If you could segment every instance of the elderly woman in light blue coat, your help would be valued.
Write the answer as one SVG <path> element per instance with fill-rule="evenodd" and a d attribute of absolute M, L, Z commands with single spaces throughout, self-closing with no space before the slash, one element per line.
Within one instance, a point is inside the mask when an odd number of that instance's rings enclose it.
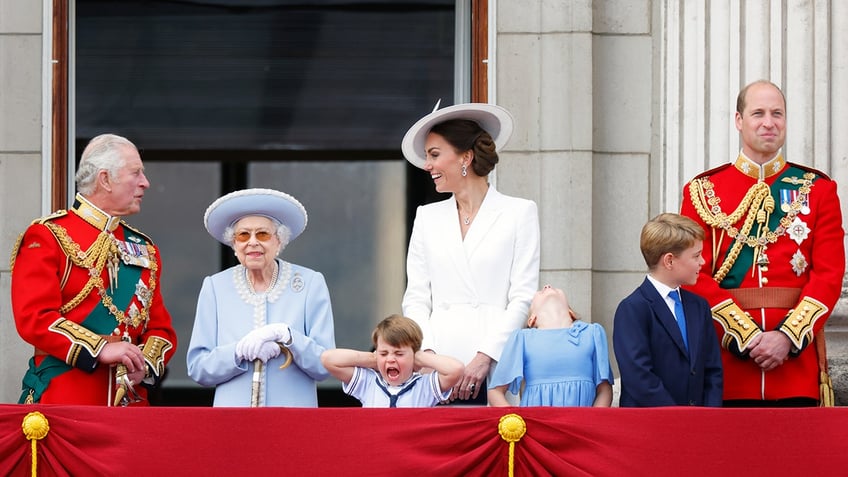
<path fill-rule="evenodd" d="M 288 194 L 268 189 L 247 189 L 228 194 L 211 203 L 204 216 L 205 227 L 215 239 L 232 247 L 240 264 L 204 279 L 198 300 L 196 315 L 187 355 L 188 375 L 202 386 L 216 386 L 214 406 L 257 407 L 270 406 L 317 407 L 317 382 L 329 377 L 319 358 L 324 350 L 335 348 L 333 317 L 329 294 L 323 274 L 277 258 L 287 244 L 305 229 L 307 217 L 304 207 Z"/>

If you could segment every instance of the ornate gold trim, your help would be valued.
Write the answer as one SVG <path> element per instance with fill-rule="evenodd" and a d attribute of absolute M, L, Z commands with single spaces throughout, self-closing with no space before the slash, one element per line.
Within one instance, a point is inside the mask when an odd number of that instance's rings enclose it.
<path fill-rule="evenodd" d="M 154 373 L 158 377 L 162 377 L 165 371 L 164 356 L 169 349 L 173 348 L 173 344 L 166 339 L 156 336 L 152 336 L 147 340 L 142 349 L 142 352 L 145 360 L 150 366 Z"/>
<path fill-rule="evenodd" d="M 787 335 L 796 349 L 802 350 L 812 341 L 813 329 L 816 320 L 829 311 L 828 307 L 811 297 L 805 296 L 795 309 L 790 310 L 786 317 L 777 329 Z"/>
<path fill-rule="evenodd" d="M 87 350 L 91 356 L 97 356 L 107 342 L 99 335 L 76 323 L 64 318 L 60 318 L 48 327 L 49 330 L 60 334 L 68 338 L 72 344 L 67 354 L 65 362 L 71 366 L 75 366 L 78 358 L 83 348 Z"/>
<path fill-rule="evenodd" d="M 53 233 L 66 256 L 77 266 L 88 270 L 89 278 L 86 284 L 77 295 L 68 302 L 62 305 L 59 311 L 64 314 L 76 307 L 89 296 L 92 291 L 96 288 L 103 304 L 119 323 L 134 327 L 138 327 L 141 323 L 146 322 L 149 316 L 149 309 L 153 300 L 148 300 L 144 303 L 140 312 L 129 316 L 114 305 L 111 297 L 106 292 L 102 276 L 103 267 L 118 257 L 120 253 L 114 236 L 110 233 L 102 231 L 89 249 L 83 252 L 78 244 L 70 237 L 65 228 L 57 224 L 45 223 L 44 225 Z M 146 244 L 150 262 L 150 275 L 148 288 L 151 297 L 157 285 L 156 274 L 158 267 L 155 256 L 155 249 L 151 244 Z"/>
<path fill-rule="evenodd" d="M 726 334 L 722 340 L 722 346 L 730 351 L 740 355 L 745 354 L 747 348 L 753 338 L 762 332 L 759 327 L 753 320 L 749 314 L 745 312 L 731 299 L 728 299 L 711 308 L 713 319 L 721 324 Z"/>
<path fill-rule="evenodd" d="M 97 229 L 101 231 L 113 232 L 120 224 L 121 218 L 117 216 L 111 216 L 90 202 L 84 197 L 77 192 L 72 209 L 79 217 Z"/>
<path fill-rule="evenodd" d="M 10 259 L 10 272 L 14 270 L 14 265 L 26 232 L 24 231 L 18 236 L 13 248 Z M 47 216 L 36 219 L 30 224 L 45 224 L 49 221 L 67 215 L 67 210 L 59 210 Z"/>
<path fill-rule="evenodd" d="M 762 179 L 774 176 L 782 170 L 786 163 L 781 154 L 776 155 L 774 158 L 761 165 L 749 158 L 741 151 L 734 164 L 735 168 L 742 173 L 754 179 L 761 179 L 761 171 L 763 176 Z"/>
<path fill-rule="evenodd" d="M 710 180 L 709 176 L 695 179 L 689 185 L 690 199 L 700 218 L 713 229 L 720 229 L 735 241 L 720 268 L 715 272 L 713 279 L 720 284 L 735 263 L 744 244 L 755 249 L 753 264 L 757 263 L 768 244 L 775 243 L 788 229 L 806 201 L 812 187 L 816 175 L 808 172 L 804 174 L 798 196 L 792 202 L 786 215 L 780 219 L 778 227 L 773 231 L 768 228 L 769 217 L 775 210 L 775 202 L 769 186 L 763 182 L 758 182 L 751 186 L 735 210 L 729 215 L 723 212 L 720 206 L 721 200 L 715 193 L 713 184 Z M 738 230 L 734 225 L 745 216 L 742 227 Z M 758 224 L 756 234 L 749 235 L 755 222 Z M 713 250 L 713 256 L 716 256 L 717 250 Z"/>

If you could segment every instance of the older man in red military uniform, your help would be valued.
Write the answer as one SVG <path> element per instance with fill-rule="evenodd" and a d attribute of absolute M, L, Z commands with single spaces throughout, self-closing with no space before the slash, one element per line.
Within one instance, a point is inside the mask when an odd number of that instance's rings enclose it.
<path fill-rule="evenodd" d="M 158 250 L 148 237 L 124 223 L 120 217 L 138 212 L 145 191 L 149 186 L 138 151 L 130 141 L 119 136 L 108 134 L 93 138 L 84 151 L 76 177 L 78 192 L 72 208 L 37 220 L 21 235 L 12 254 L 12 306 L 17 329 L 22 338 L 34 346 L 34 355 L 24 376 L 21 403 L 48 403 L 110 405 L 138 403 L 146 404 L 146 385 L 153 385 L 163 378 L 166 364 L 175 350 L 176 334 L 172 327 L 171 318 L 162 301 L 159 284 L 161 258 Z"/>
<path fill-rule="evenodd" d="M 819 399 L 819 358 L 816 345 L 823 345 L 823 328 L 840 294 L 845 265 L 841 211 L 835 183 L 822 172 L 785 161 L 780 152 L 785 140 L 786 107 L 784 95 L 777 86 L 767 81 L 757 81 L 743 88 L 738 97 L 735 123 L 744 144 L 736 161 L 701 174 L 684 187 L 681 213 L 699 222 L 706 232 L 704 247 L 705 264 L 693 290 L 708 299 L 722 348 L 725 406 L 815 406 Z"/>

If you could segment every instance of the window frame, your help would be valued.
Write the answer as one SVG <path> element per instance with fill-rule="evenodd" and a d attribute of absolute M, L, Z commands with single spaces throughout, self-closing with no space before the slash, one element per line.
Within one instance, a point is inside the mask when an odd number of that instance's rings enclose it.
<path fill-rule="evenodd" d="M 70 185 L 75 169 L 75 133 L 72 120 L 74 109 L 73 83 L 74 59 L 73 51 L 74 39 L 74 1 L 52 0 L 52 22 L 51 53 L 52 87 L 50 101 L 50 149 L 44 153 L 49 154 L 50 174 L 50 211 L 64 208 L 72 201 L 74 192 Z M 469 95 L 463 72 L 470 70 L 470 102 L 488 102 L 488 72 L 489 34 L 488 27 L 489 13 L 488 0 L 456 0 L 457 20 L 457 51 L 465 54 L 457 55 L 455 77 L 458 83 L 455 89 L 459 100 L 464 101 Z M 470 22 L 468 31 L 461 27 Z"/>

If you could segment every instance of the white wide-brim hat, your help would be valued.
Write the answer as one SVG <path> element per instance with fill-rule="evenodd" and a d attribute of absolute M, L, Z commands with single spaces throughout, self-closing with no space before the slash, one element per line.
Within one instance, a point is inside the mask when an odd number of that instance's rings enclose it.
<path fill-rule="evenodd" d="M 442 122 L 453 119 L 468 119 L 476 122 L 494 139 L 496 151 L 500 151 L 508 141 L 513 131 L 513 117 L 505 108 L 493 104 L 483 103 L 463 103 L 440 109 L 436 109 L 416 122 L 406 133 L 402 142 L 402 151 L 406 159 L 416 167 L 423 169 L 426 161 L 425 141 L 433 126 Z"/>
<path fill-rule="evenodd" d="M 290 240 L 293 240 L 303 232 L 306 226 L 308 219 L 306 210 L 300 202 L 288 194 L 271 189 L 253 188 L 233 192 L 225 195 L 214 201 L 207 209 L 204 215 L 204 225 L 211 236 L 220 242 L 229 245 L 224 236 L 225 230 L 233 225 L 242 218 L 249 216 L 263 216 L 274 219 L 287 226 L 291 232 Z"/>

